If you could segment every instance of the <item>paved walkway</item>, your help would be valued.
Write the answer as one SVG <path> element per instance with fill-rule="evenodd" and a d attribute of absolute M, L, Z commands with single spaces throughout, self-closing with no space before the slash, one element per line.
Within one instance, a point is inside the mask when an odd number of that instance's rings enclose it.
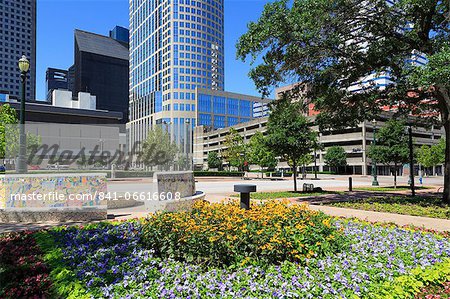
<path fill-rule="evenodd" d="M 368 211 L 334 207 L 328 206 L 314 205 L 310 205 L 310 209 L 321 211 L 329 215 L 333 216 L 349 218 L 353 218 L 353 217 L 372 222 L 391 222 L 401 226 L 408 225 L 412 225 L 438 231 L 450 231 L 450 220 L 404 215 L 380 212 Z"/>
<path fill-rule="evenodd" d="M 400 225 L 412 225 L 440 231 L 450 231 L 450 220 L 413 216 L 379 212 L 334 207 L 323 205 L 310 204 L 311 209 L 322 211 L 328 215 L 340 217 L 353 218 L 353 217 L 372 222 L 391 222 Z M 364 192 L 360 191 L 351 193 L 339 194 L 329 194 L 321 196 L 311 197 L 307 198 L 303 197 L 292 198 L 291 201 L 297 203 L 320 203 L 333 202 L 352 199 L 356 200 L 369 197 L 386 196 L 386 193 Z M 81 225 L 81 222 L 69 222 L 63 223 L 45 222 L 39 223 L 0 223 L 0 233 L 7 232 L 25 230 L 32 230 L 43 229 L 55 226 L 70 225 Z M 122 220 L 145 217 L 148 213 L 142 210 L 142 207 L 129 208 L 113 210 L 108 210 L 108 220 Z M 421 192 L 421 196 L 437 196 L 432 192 Z"/>

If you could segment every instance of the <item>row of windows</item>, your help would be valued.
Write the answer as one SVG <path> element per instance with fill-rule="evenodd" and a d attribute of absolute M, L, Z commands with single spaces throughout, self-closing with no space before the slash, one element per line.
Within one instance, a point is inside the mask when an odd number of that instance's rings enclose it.
<path fill-rule="evenodd" d="M 195 104 L 188 104 L 178 103 L 174 103 L 173 106 L 173 111 L 195 111 Z"/>
<path fill-rule="evenodd" d="M 240 118 L 228 116 L 205 114 L 200 113 L 199 115 L 198 124 L 201 125 L 205 126 L 212 127 L 215 129 L 219 129 L 231 126 L 238 125 L 236 124 L 247 122 L 251 120 L 250 118 Z"/>
<path fill-rule="evenodd" d="M 253 111 L 253 102 L 248 100 L 242 100 L 231 98 L 227 98 L 219 96 L 215 96 L 200 94 L 198 99 L 199 107 L 198 106 L 199 112 L 207 112 L 217 114 L 222 114 L 238 116 L 247 117 L 252 117 Z"/>

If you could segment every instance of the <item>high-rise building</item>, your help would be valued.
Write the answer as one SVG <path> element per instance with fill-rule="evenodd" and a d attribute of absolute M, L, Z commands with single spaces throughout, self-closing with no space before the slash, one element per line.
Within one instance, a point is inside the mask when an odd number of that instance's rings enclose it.
<path fill-rule="evenodd" d="M 52 68 L 48 68 L 46 72 L 46 80 L 47 102 L 51 101 L 51 96 L 53 91 L 59 89 L 68 90 L 68 71 L 66 70 Z"/>
<path fill-rule="evenodd" d="M 203 89 L 224 91 L 224 0 L 165 0 L 161 1 L 151 0 L 130 0 L 130 107 L 129 140 L 130 144 L 145 139 L 148 131 L 153 125 L 165 123 L 171 124 L 171 134 L 178 132 L 183 135 L 185 123 L 195 126 L 197 120 L 196 89 Z M 189 107 L 189 110 L 175 110 L 174 107 Z M 177 141 L 183 137 L 176 136 Z"/>
<path fill-rule="evenodd" d="M 128 45 L 122 41 L 118 41 L 110 37 L 79 30 L 75 30 L 75 65 L 69 69 L 69 85 L 75 96 L 80 92 L 88 92 L 95 96 L 97 100 L 97 110 L 104 110 L 122 112 L 123 116 L 123 122 L 126 123 L 128 119 L 128 94 L 129 82 L 128 78 L 129 74 L 129 54 Z"/>
<path fill-rule="evenodd" d="M 21 92 L 20 72 L 18 68 L 18 60 L 25 54 L 30 61 L 30 69 L 28 76 L 26 91 L 26 100 L 35 100 L 36 68 L 36 0 L 24 0 L 20 1 L 10 0 L 0 0 L 0 89 L 2 93 L 6 93 L 13 97 L 20 98 Z"/>
<path fill-rule="evenodd" d="M 110 37 L 120 42 L 122 42 L 126 44 L 128 47 L 129 41 L 129 30 L 126 28 L 119 26 L 115 26 L 110 32 Z"/>

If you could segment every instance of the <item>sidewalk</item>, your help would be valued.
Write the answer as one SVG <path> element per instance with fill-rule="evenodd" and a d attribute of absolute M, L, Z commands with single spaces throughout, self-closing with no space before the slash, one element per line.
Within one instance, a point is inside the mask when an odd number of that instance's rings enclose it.
<path fill-rule="evenodd" d="M 318 210 L 323 212 L 331 216 L 343 217 L 348 218 L 353 218 L 353 217 L 372 222 L 391 222 L 401 226 L 408 225 L 412 225 L 438 231 L 450 231 L 450 220 L 441 219 L 433 218 L 404 215 L 380 212 L 368 211 L 352 209 L 334 207 L 328 206 L 310 205 L 311 210 Z"/>

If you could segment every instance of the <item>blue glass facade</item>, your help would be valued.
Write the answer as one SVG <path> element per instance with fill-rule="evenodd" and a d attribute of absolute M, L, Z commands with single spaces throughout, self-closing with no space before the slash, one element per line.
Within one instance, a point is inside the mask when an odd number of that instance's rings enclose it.
<path fill-rule="evenodd" d="M 212 94 L 207 94 L 200 92 L 197 94 L 198 98 L 198 124 L 215 129 L 223 128 L 246 122 L 259 117 L 267 116 L 268 111 L 267 107 L 267 103 L 250 96 L 245 100 L 245 95 L 235 96 L 231 93 L 219 92 L 215 95 L 214 92 L 209 92 Z"/>

